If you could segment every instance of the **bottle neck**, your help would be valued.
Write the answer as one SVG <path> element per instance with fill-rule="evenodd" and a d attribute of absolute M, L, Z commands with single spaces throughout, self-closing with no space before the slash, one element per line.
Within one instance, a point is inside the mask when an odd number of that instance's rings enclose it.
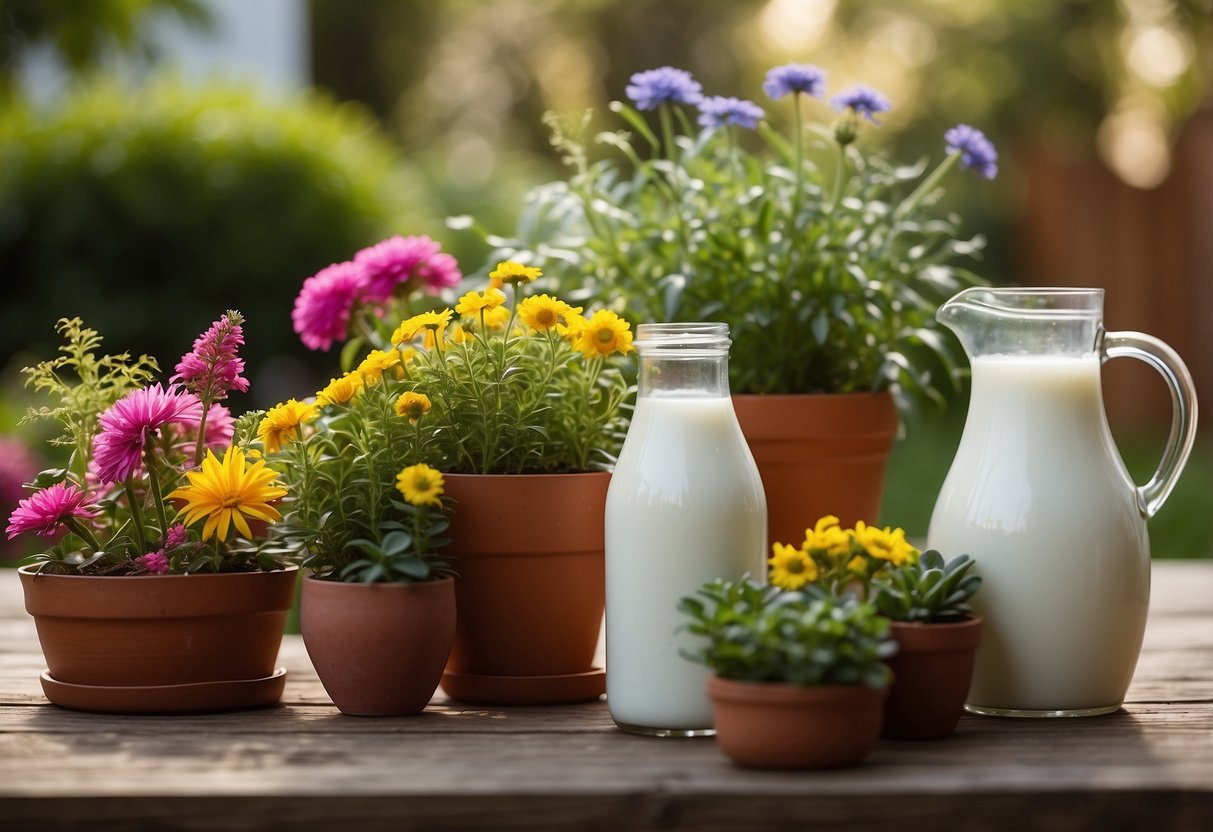
<path fill-rule="evenodd" d="M 730 395 L 728 379 L 728 364 L 726 351 L 713 355 L 704 355 L 704 350 L 697 350 L 695 355 L 680 354 L 678 350 L 658 349 L 640 355 L 638 397 L 662 396 L 690 398 L 726 398 Z"/>

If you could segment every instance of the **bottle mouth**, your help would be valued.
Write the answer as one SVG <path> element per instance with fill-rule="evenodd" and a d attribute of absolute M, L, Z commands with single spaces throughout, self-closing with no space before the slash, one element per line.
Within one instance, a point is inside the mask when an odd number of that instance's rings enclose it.
<path fill-rule="evenodd" d="M 975 287 L 963 291 L 944 304 L 939 311 L 939 320 L 946 323 L 949 316 L 967 308 L 987 315 L 1018 318 L 1040 318 L 1054 320 L 1070 320 L 1097 319 L 1102 317 L 1104 290 L 1100 288 L 1046 287 L 1007 287 L 995 288 Z"/>
<path fill-rule="evenodd" d="M 727 324 L 715 322 L 689 322 L 687 323 L 642 323 L 637 326 L 634 347 L 642 354 L 652 351 L 667 351 L 688 354 L 695 352 L 727 353 L 731 343 Z"/>

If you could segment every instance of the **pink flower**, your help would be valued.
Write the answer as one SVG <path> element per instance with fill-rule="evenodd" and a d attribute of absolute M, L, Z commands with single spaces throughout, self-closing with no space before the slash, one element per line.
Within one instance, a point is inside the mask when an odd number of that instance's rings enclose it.
<path fill-rule="evenodd" d="M 170 526 L 164 540 L 164 545 L 165 549 L 172 549 L 182 545 L 188 540 L 188 534 L 185 525 L 181 523 L 177 523 Z"/>
<path fill-rule="evenodd" d="M 370 303 L 382 303 L 390 300 L 397 291 L 404 291 L 424 285 L 434 293 L 441 288 L 456 285 L 461 278 L 456 262 L 450 254 L 440 253 L 440 245 L 427 236 L 402 237 L 397 235 L 360 251 L 355 255 L 354 262 L 363 268 L 363 299 Z"/>
<path fill-rule="evenodd" d="M 156 574 L 167 574 L 172 570 L 168 559 L 163 549 L 158 551 L 150 552 L 134 560 L 135 564 L 146 569 L 149 573 Z"/>
<path fill-rule="evenodd" d="M 49 537 L 58 531 L 60 525 L 70 518 L 90 518 L 96 515 L 96 507 L 88 504 L 88 496 L 74 483 L 60 482 L 33 494 L 29 498 L 21 500 L 17 509 L 12 512 L 6 532 L 10 540 L 19 534 L 30 532 Z"/>
<path fill-rule="evenodd" d="M 226 448 L 231 442 L 234 435 L 235 420 L 228 408 L 221 404 L 214 404 L 207 411 L 205 446 L 220 450 Z M 191 440 L 195 440 L 200 419 L 200 414 L 192 418 L 188 415 L 184 417 L 178 422 L 186 431 Z"/>
<path fill-rule="evenodd" d="M 192 351 L 183 356 L 171 381 L 180 383 L 207 404 L 225 399 L 229 390 L 248 391 L 249 381 L 240 375 L 244 370 L 244 361 L 238 357 L 237 351 L 244 343 L 242 328 L 243 318 L 238 312 L 228 311 L 225 316 L 214 322 L 209 329 L 195 340 Z"/>
<path fill-rule="evenodd" d="M 142 467 L 142 455 L 148 438 L 170 422 L 192 422 L 196 425 L 201 419 L 201 403 L 197 396 L 173 386 L 166 389 L 157 384 L 125 394 L 99 417 L 100 433 L 94 438 L 93 451 L 97 476 L 102 483 L 120 482 Z"/>
<path fill-rule="evenodd" d="M 21 440 L 14 436 L 0 435 L 0 511 L 8 512 L 15 508 L 26 493 L 22 485 L 36 476 L 39 470 L 39 463 L 34 455 Z"/>
<path fill-rule="evenodd" d="M 348 335 L 348 324 L 351 313 L 364 285 L 364 279 L 361 267 L 350 261 L 328 266 L 306 280 L 295 302 L 292 317 L 294 328 L 307 348 L 315 350 L 328 350 L 335 340 L 344 340 Z"/>

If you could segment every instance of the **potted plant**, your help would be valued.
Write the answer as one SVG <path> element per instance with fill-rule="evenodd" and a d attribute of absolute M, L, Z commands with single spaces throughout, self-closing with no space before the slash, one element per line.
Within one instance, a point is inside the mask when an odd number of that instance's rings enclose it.
<path fill-rule="evenodd" d="M 922 553 L 906 541 L 903 529 L 869 527 L 861 521 L 853 528 L 843 529 L 835 516 L 827 515 L 808 528 L 799 547 L 776 542 L 769 562 L 771 583 L 793 591 L 812 586 L 836 599 L 849 598 L 874 605 L 881 615 L 892 620 L 891 634 L 900 649 L 888 662 L 894 678 L 885 706 L 884 736 L 902 739 L 939 738 L 953 732 L 960 717 L 972 675 L 975 652 L 980 640 L 982 623 L 966 603 L 979 587 L 982 579 L 969 573 L 974 561 L 963 554 L 946 563 L 937 551 Z"/>
<path fill-rule="evenodd" d="M 748 578 L 734 582 L 717 581 L 704 585 L 695 596 L 682 598 L 678 608 L 691 620 L 686 629 L 703 640 L 701 648 L 683 653 L 687 658 L 707 665 L 714 672 L 707 685 L 713 703 L 716 738 L 722 750 L 739 765 L 756 768 L 825 768 L 859 764 L 879 738 L 882 704 L 890 673 L 883 662 L 896 647 L 888 637 L 888 622 L 870 605 L 851 599 L 839 602 L 813 586 L 801 591 L 760 584 Z"/>
<path fill-rule="evenodd" d="M 958 723 L 972 679 L 976 651 L 981 642 L 982 618 L 973 614 L 968 602 L 981 585 L 982 577 L 969 573 L 975 562 L 966 554 L 945 561 L 939 552 L 929 549 L 913 562 L 884 571 L 873 584 L 873 603 L 881 614 L 892 620 L 891 633 L 900 649 L 887 661 L 895 677 L 885 707 L 882 735 L 896 739 L 934 739 L 951 735 Z"/>
<path fill-rule="evenodd" d="M 41 473 L 8 521 L 8 537 L 30 532 L 58 540 L 19 570 L 28 611 L 34 616 L 48 669 L 42 676 L 43 691 L 54 704 L 88 710 L 126 712 L 216 711 L 273 704 L 282 694 L 286 671 L 275 667 L 286 614 L 292 602 L 297 571 L 259 550 L 254 538 L 280 516 L 274 504 L 287 493 L 274 474 L 233 440 L 233 418 L 222 402 L 230 391 L 248 390 L 238 349 L 243 343 L 242 316 L 230 311 L 197 339 L 166 386 L 151 383 L 159 368 L 150 356 L 98 355 L 101 337 L 77 318 L 60 320 L 61 355 L 25 370 L 28 385 L 52 398 L 51 405 L 30 411 L 30 417 L 60 421 L 65 432 L 52 443 L 71 449 L 65 466 Z"/>
<path fill-rule="evenodd" d="M 380 323 L 364 328 L 364 338 L 377 348 L 356 368 L 332 383 L 319 399 L 341 401 L 360 396 L 367 370 L 382 374 L 382 388 L 406 417 L 392 438 L 392 448 L 443 471 L 446 494 L 454 501 L 456 516 L 448 552 L 456 568 L 457 620 L 454 643 L 442 684 L 449 696 L 468 701 L 508 703 L 579 701 L 602 695 L 605 671 L 592 665 L 604 606 L 603 514 L 610 467 L 626 426 L 621 407 L 630 389 L 614 357 L 631 352 L 631 327 L 611 310 L 590 314 L 552 295 L 528 293 L 540 269 L 504 261 L 489 275 L 489 286 L 464 293 L 454 306 L 413 313 L 392 327 Z"/>
<path fill-rule="evenodd" d="M 499 240 L 498 253 L 539 266 L 560 261 L 562 278 L 553 288 L 566 292 L 575 286 L 626 303 L 632 314 L 651 321 L 724 321 L 733 340 L 730 369 L 735 408 L 766 487 L 770 543 L 798 536 L 803 517 L 835 513 L 847 524 L 878 514 L 885 464 L 898 425 L 895 404 L 907 408 L 923 400 L 943 404 L 962 353 L 933 317 L 941 302 L 979 279 L 964 266 L 983 241 L 961 239 L 958 219 L 940 210 L 941 180 L 958 163 L 989 179 L 995 176 L 997 152 L 979 131 L 962 124 L 946 132 L 946 158 L 928 174 L 924 164 L 903 167 L 862 149 L 864 136 L 892 104 L 876 90 L 857 86 L 830 99 L 838 114 L 829 128 L 812 119 L 826 90 L 825 72 L 815 66 L 794 64 L 770 69 L 763 89 L 781 108 L 791 101 L 792 135 L 784 136 L 765 123 L 763 109 L 750 101 L 705 95 L 689 73 L 669 67 L 634 74 L 626 91 L 631 103 L 611 102 L 623 128 L 590 134 L 590 115 L 576 121 L 548 116 L 553 142 L 572 171 L 568 178 L 532 190 L 513 239 Z M 656 130 L 646 118 L 646 110 L 656 114 Z M 600 159 L 592 143 L 607 148 Z"/>

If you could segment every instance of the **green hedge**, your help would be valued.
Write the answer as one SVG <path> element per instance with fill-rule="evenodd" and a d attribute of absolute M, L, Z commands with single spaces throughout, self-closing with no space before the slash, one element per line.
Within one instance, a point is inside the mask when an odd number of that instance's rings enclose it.
<path fill-rule="evenodd" d="M 0 307 L 0 365 L 28 343 L 45 357 L 54 349 L 53 322 L 62 315 L 79 315 L 107 336 L 107 348 L 155 353 L 166 365 L 189 347 L 193 337 L 226 308 L 238 308 L 247 316 L 248 357 L 253 365 L 280 351 L 304 352 L 291 330 L 290 307 L 303 279 L 315 270 L 391 233 L 410 233 L 439 227 L 436 219 L 423 216 L 414 179 L 369 113 L 316 96 L 270 105 L 248 91 L 158 85 L 135 92 L 100 83 L 80 90 L 52 113 L 36 113 L 23 106 L 0 113 L 0 273 L 4 278 L 4 300 Z"/>

